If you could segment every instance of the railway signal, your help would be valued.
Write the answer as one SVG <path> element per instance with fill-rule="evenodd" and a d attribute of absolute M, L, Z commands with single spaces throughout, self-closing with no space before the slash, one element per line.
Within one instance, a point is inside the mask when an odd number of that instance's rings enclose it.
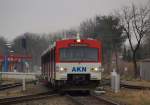
<path fill-rule="evenodd" d="M 27 42 L 25 37 L 23 37 L 21 41 L 22 45 L 22 48 L 26 49 L 27 47 Z"/>

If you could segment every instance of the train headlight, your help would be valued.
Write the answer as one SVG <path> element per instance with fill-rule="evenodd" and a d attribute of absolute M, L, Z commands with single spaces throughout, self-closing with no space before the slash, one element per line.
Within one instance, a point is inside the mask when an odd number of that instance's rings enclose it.
<path fill-rule="evenodd" d="M 92 73 L 93 72 L 97 72 L 98 70 L 98 68 L 91 68 Z"/>
<path fill-rule="evenodd" d="M 94 68 L 95 71 L 98 71 L 98 68 Z"/>
<path fill-rule="evenodd" d="M 60 67 L 60 71 L 64 71 L 64 68 L 62 67 Z"/>
<path fill-rule="evenodd" d="M 82 41 L 79 39 L 77 39 L 77 42 L 80 43 Z"/>
<path fill-rule="evenodd" d="M 67 71 L 67 68 L 60 67 L 60 71 Z"/>

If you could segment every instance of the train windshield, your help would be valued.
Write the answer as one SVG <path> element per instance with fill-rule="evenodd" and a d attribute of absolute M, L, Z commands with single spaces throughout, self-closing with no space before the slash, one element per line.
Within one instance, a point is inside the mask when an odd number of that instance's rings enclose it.
<path fill-rule="evenodd" d="M 60 51 L 60 61 L 88 61 L 97 62 L 98 60 L 98 49 L 96 48 L 80 47 L 72 47 L 68 48 L 61 48 Z"/>

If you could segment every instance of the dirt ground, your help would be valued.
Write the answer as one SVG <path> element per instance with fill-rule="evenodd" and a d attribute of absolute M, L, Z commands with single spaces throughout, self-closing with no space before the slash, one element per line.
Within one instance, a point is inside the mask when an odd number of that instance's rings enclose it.
<path fill-rule="evenodd" d="M 121 87 L 120 92 L 116 93 L 112 92 L 113 91 L 109 88 L 111 87 L 105 87 L 106 91 L 107 91 L 105 95 L 108 97 L 110 97 L 110 99 L 115 100 L 122 103 L 126 103 L 128 105 L 150 105 L 150 90 L 144 90 L 130 89 L 122 88 Z"/>
<path fill-rule="evenodd" d="M 77 104 L 67 98 L 68 97 L 62 96 L 55 96 L 53 97 L 52 97 L 45 99 L 36 100 L 24 102 L 23 103 L 13 104 L 14 105 L 77 105 Z"/>
<path fill-rule="evenodd" d="M 0 92 L 0 98 L 14 97 L 18 96 L 27 95 L 34 94 L 38 93 L 45 92 L 49 89 L 45 87 L 44 87 L 42 83 L 39 83 L 35 85 L 34 83 L 29 83 L 31 84 L 26 84 L 26 89 L 24 92 L 22 86 L 17 87 L 8 89 L 1 91 Z"/>

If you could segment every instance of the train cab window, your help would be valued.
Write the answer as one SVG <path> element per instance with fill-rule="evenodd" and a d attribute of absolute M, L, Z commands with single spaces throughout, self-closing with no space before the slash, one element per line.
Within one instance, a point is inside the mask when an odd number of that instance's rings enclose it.
<path fill-rule="evenodd" d="M 82 47 L 72 47 L 68 48 L 61 48 L 60 51 L 60 61 L 88 61 L 97 62 L 98 60 L 98 49 L 96 48 Z"/>

